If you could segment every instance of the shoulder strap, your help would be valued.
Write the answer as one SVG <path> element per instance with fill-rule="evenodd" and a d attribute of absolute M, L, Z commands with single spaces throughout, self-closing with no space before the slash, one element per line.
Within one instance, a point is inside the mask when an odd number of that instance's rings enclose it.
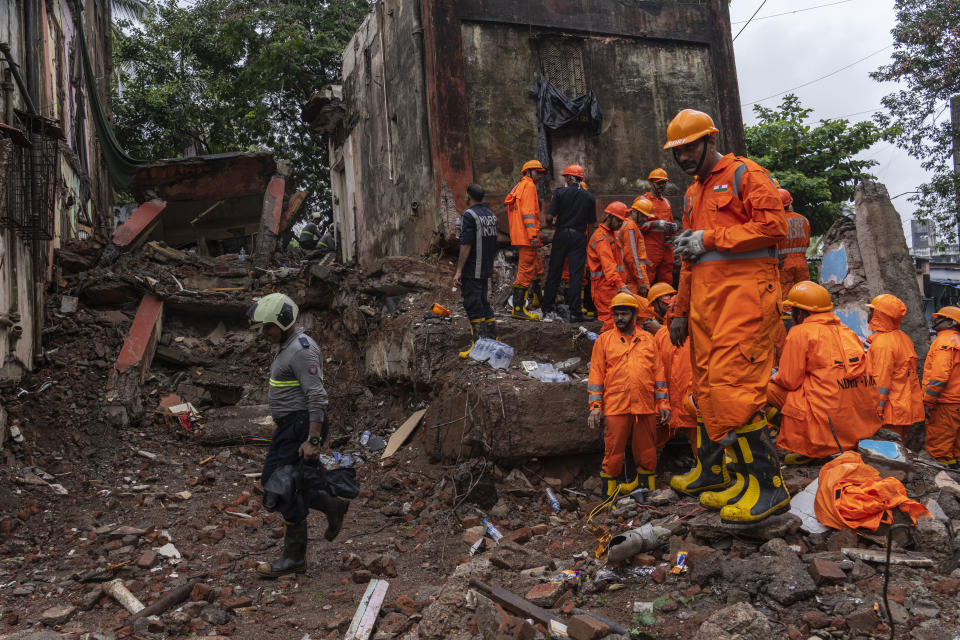
<path fill-rule="evenodd" d="M 310 341 L 308 337 L 304 335 L 300 335 L 298 339 L 300 344 L 303 348 L 309 348 L 310 346 Z"/>

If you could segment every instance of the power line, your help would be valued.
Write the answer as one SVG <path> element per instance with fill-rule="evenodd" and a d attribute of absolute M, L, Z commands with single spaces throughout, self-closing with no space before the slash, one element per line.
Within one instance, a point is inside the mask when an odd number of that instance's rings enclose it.
<path fill-rule="evenodd" d="M 797 10 L 762 16 L 756 19 L 757 21 L 787 15 L 808 11 L 821 8 L 828 7 L 850 2 L 853 0 L 839 0 L 839 1 L 826 4 L 823 4 Z M 731 21 L 731 25 L 742 24 L 750 20 Z"/>
<path fill-rule="evenodd" d="M 763 0 L 759 6 L 734 37 L 733 40 L 734 42 L 737 38 L 750 23 L 767 2 L 767 0 Z"/>
<path fill-rule="evenodd" d="M 797 86 L 771 95 L 751 102 L 741 104 L 741 107 L 750 106 L 769 99 L 781 96 L 796 90 L 810 85 L 837 74 L 858 64 L 888 49 L 894 47 L 892 43 L 870 54 L 847 65 L 829 73 Z"/>

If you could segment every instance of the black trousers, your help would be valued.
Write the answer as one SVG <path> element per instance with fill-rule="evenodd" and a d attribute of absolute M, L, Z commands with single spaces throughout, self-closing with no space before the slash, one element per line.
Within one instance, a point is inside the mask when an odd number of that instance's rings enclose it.
<path fill-rule="evenodd" d="M 488 278 L 477 278 L 462 276 L 461 285 L 461 291 L 463 300 L 463 304 L 468 318 L 472 320 L 480 318 L 492 318 L 495 316 L 494 311 L 488 300 Z"/>
<path fill-rule="evenodd" d="M 271 474 L 279 468 L 286 465 L 296 465 L 300 458 L 299 448 L 302 443 L 306 441 L 309 435 L 309 411 L 303 410 L 285 415 L 278 420 L 264 464 L 261 476 L 261 484 L 265 485 Z M 325 414 L 323 425 L 321 444 L 325 441 L 328 430 L 328 419 Z"/>
<path fill-rule="evenodd" d="M 580 299 L 588 240 L 583 232 L 569 228 L 557 230 L 551 246 L 551 254 L 541 308 L 545 313 L 553 310 L 554 303 L 561 280 L 564 260 L 569 259 L 569 272 L 570 278 L 568 292 L 566 301 L 572 313 L 580 313 Z"/>

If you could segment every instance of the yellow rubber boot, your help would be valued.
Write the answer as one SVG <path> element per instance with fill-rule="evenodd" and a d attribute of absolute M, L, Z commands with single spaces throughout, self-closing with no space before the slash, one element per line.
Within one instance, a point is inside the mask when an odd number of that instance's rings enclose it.
<path fill-rule="evenodd" d="M 485 327 L 485 332 L 484 337 L 491 338 L 489 339 L 499 340 L 499 333 L 497 323 L 495 317 L 488 317 L 483 319 Z"/>
<path fill-rule="evenodd" d="M 820 462 L 822 459 L 809 457 L 801 454 L 793 453 L 787 453 L 784 458 L 784 464 L 794 466 L 813 464 Z"/>
<path fill-rule="evenodd" d="M 470 345 L 466 350 L 459 353 L 459 357 L 463 359 L 467 358 L 472 350 L 478 338 L 482 337 L 482 329 L 484 325 L 484 319 L 482 318 L 470 319 L 470 327 L 471 341 Z"/>
<path fill-rule="evenodd" d="M 530 304 L 531 308 L 540 308 L 542 301 L 542 294 L 543 296 L 541 281 L 540 277 L 533 280 L 533 281 L 529 290 Z"/>
<path fill-rule="evenodd" d="M 741 473 L 741 469 L 735 449 L 725 450 L 725 469 L 729 463 L 735 470 L 732 476 L 732 482 L 727 488 L 720 491 L 705 491 L 699 495 L 701 505 L 709 509 L 718 511 L 728 504 L 736 501 L 741 495 L 746 483 L 744 475 Z"/>
<path fill-rule="evenodd" d="M 585 293 L 584 289 L 581 289 L 581 295 L 580 293 L 581 301 L 581 312 L 585 318 L 594 319 L 596 316 L 595 312 L 591 311 L 586 307 L 585 302 Z"/>
<path fill-rule="evenodd" d="M 605 500 L 609 500 L 613 497 L 618 494 L 618 489 L 619 485 L 616 477 L 602 473 L 600 474 L 601 482 L 601 493 L 604 499 Z"/>
<path fill-rule="evenodd" d="M 649 470 L 641 468 L 638 468 L 638 484 L 645 489 L 652 491 L 656 489 L 656 481 L 655 477 L 656 473 L 655 470 Z"/>
<path fill-rule="evenodd" d="M 538 316 L 530 313 L 526 310 L 525 305 L 527 290 L 525 287 L 517 287 L 515 286 L 513 291 L 512 308 L 511 317 L 526 320 L 539 320 Z"/>
<path fill-rule="evenodd" d="M 618 485 L 619 493 L 622 495 L 627 495 L 631 493 L 637 489 L 640 485 L 640 481 L 639 474 L 635 474 L 634 479 L 629 482 L 625 483 L 619 483 Z"/>
<path fill-rule="evenodd" d="M 721 508 L 720 515 L 722 521 L 730 523 L 746 523 L 759 521 L 788 509 L 790 504 L 790 496 L 784 484 L 777 455 L 768 435 L 766 419 L 762 418 L 757 422 L 736 429 L 738 455 L 741 459 L 746 483 L 743 493 L 738 500 Z"/>
<path fill-rule="evenodd" d="M 675 490 L 690 495 L 698 495 L 705 491 L 722 489 L 730 484 L 730 478 L 724 463 L 724 449 L 708 437 L 704 424 L 698 420 L 696 431 L 697 458 L 695 467 L 685 474 L 671 477 L 670 486 Z"/>

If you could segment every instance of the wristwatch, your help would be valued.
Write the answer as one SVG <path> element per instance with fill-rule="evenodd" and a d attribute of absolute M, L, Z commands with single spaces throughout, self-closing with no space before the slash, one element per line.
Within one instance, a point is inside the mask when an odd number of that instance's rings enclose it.
<path fill-rule="evenodd" d="M 309 444 L 313 446 L 319 446 L 321 442 L 320 438 L 316 436 L 310 436 L 308 440 Z"/>

